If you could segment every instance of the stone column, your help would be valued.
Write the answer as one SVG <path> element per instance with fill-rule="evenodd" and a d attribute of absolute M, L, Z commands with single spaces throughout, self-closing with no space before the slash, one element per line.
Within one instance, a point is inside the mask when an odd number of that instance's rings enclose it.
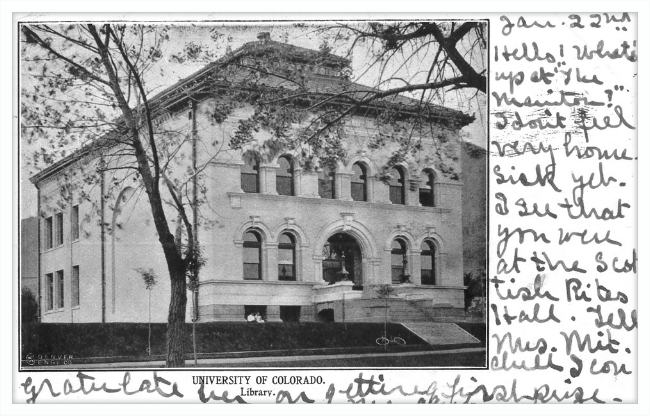
<path fill-rule="evenodd" d="M 335 172 L 335 193 L 336 199 L 350 201 L 352 201 L 350 180 L 352 175 L 349 173 Z"/>
<path fill-rule="evenodd" d="M 278 167 L 277 165 L 269 164 L 260 164 L 260 173 L 260 194 L 278 195 L 276 189 L 276 171 Z"/>
<path fill-rule="evenodd" d="M 389 186 L 377 179 L 373 178 L 371 180 L 373 183 L 373 202 L 385 204 L 391 204 L 389 193 Z"/>
<path fill-rule="evenodd" d="M 320 198 L 318 186 L 318 173 L 314 171 L 310 170 L 302 170 L 301 189 L 301 193 L 295 195 L 312 198 Z"/>
<path fill-rule="evenodd" d="M 282 322 L 281 318 L 280 317 L 280 306 L 274 305 L 268 305 L 267 308 L 267 322 Z"/>
<path fill-rule="evenodd" d="M 419 199 L 419 193 L 420 179 L 409 179 L 406 188 L 406 201 L 405 201 L 407 205 L 417 206 L 421 206 Z"/>
<path fill-rule="evenodd" d="M 412 283 L 417 285 L 421 285 L 421 251 L 418 247 L 418 249 L 412 249 L 409 254 L 408 259 L 409 257 L 409 267 L 411 276 L 410 279 Z"/>
<path fill-rule="evenodd" d="M 278 243 L 266 243 L 266 256 L 265 256 L 267 260 L 265 266 L 267 268 L 266 273 L 263 273 L 263 279 L 271 281 L 278 281 L 278 266 L 277 268 L 278 260 Z"/>
<path fill-rule="evenodd" d="M 293 195 L 298 196 L 302 195 L 303 190 L 302 189 L 302 180 L 304 176 L 304 170 L 300 167 L 294 167 L 293 172 L 293 179 L 292 177 L 293 183 Z"/>
<path fill-rule="evenodd" d="M 243 240 L 238 240 L 233 243 L 235 248 L 233 255 L 223 259 L 224 261 L 220 263 L 220 267 L 217 269 L 222 275 L 221 279 L 234 280 L 243 280 L 244 273 L 243 268 Z M 215 258 L 220 258 L 222 253 L 221 250 Z M 218 246 L 215 246 L 216 251 Z"/>

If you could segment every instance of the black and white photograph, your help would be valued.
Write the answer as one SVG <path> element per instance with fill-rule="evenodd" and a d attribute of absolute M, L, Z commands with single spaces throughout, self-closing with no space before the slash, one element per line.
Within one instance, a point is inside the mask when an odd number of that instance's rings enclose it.
<path fill-rule="evenodd" d="M 642 1 L 597 2 L 359 1 L 302 2 L 214 1 L 41 2 L 0 1 L 0 129 L 4 142 L 0 179 L 13 186 L 2 225 L 11 225 L 11 242 L 2 251 L 13 272 L 0 282 L 0 415 L 233 414 L 469 415 L 570 414 L 577 416 L 646 415 L 650 412 L 650 340 L 646 254 L 650 246 L 650 195 L 643 185 L 650 181 L 649 54 L 650 4 Z M 254 404 L 215 408 L 204 404 Z"/>
<path fill-rule="evenodd" d="M 486 367 L 486 237 L 487 20 L 355 21 L 145 22 L 20 22 L 20 329 L 22 370 L 209 367 Z"/>

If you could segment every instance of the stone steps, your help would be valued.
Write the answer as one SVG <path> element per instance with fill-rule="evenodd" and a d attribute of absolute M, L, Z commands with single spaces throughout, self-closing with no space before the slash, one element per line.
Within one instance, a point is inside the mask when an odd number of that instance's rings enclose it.
<path fill-rule="evenodd" d="M 480 344 L 479 340 L 455 324 L 451 323 L 433 322 L 401 322 L 405 327 L 432 345 L 468 344 Z"/>
<path fill-rule="evenodd" d="M 398 298 L 389 300 L 388 305 L 388 322 L 429 322 L 433 320 L 444 321 L 452 321 L 460 318 L 464 318 L 464 311 L 453 308 L 447 307 L 436 308 L 432 306 L 423 307 L 421 303 Z M 379 299 L 363 299 L 346 300 L 345 309 L 345 320 L 352 322 L 379 322 L 385 320 L 386 306 L 385 300 Z"/>

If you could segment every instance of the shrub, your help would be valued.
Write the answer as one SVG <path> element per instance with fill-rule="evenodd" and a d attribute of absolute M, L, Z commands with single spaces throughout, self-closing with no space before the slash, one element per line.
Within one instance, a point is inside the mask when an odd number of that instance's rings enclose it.
<path fill-rule="evenodd" d="M 22 288 L 21 293 L 21 324 L 27 324 L 37 322 L 38 318 L 38 303 L 33 293 L 27 288 Z"/>

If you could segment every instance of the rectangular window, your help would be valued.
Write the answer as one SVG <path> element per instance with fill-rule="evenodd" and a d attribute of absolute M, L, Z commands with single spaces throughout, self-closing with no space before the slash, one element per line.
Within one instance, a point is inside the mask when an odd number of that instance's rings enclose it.
<path fill-rule="evenodd" d="M 266 321 L 267 319 L 267 307 L 263 305 L 244 305 L 244 318 L 249 322 L 253 322 L 261 320 Z M 259 315 L 258 319 L 255 318 Z"/>
<path fill-rule="evenodd" d="M 319 194 L 321 198 L 328 199 L 334 199 L 334 183 L 332 180 L 328 179 L 320 179 L 318 180 L 319 186 Z"/>
<path fill-rule="evenodd" d="M 390 200 L 393 204 L 404 204 L 404 199 L 403 188 L 400 184 L 400 186 L 390 186 L 389 196 Z"/>
<path fill-rule="evenodd" d="M 45 249 L 51 249 L 53 246 L 53 217 L 49 217 L 45 219 L 45 224 L 44 237 Z"/>
<path fill-rule="evenodd" d="M 402 277 L 404 273 L 404 266 L 403 262 L 404 258 L 403 254 L 391 254 L 391 271 L 392 283 L 397 284 L 402 282 Z"/>
<path fill-rule="evenodd" d="M 79 282 L 79 265 L 73 266 L 72 271 L 72 294 L 71 307 L 75 307 L 80 305 Z"/>
<path fill-rule="evenodd" d="M 55 217 L 55 246 L 59 246 L 63 244 L 63 215 L 62 213 L 58 213 Z"/>
<path fill-rule="evenodd" d="M 291 196 L 293 195 L 292 176 L 276 176 L 276 190 L 279 195 Z"/>
<path fill-rule="evenodd" d="M 295 281 L 296 279 L 295 274 L 295 270 L 294 265 L 289 263 L 290 264 L 278 264 L 278 272 L 279 280 L 286 281 Z"/>
<path fill-rule="evenodd" d="M 365 185 L 364 183 L 360 183 L 352 182 L 351 185 L 351 196 L 354 201 L 364 201 L 366 200 L 365 189 Z"/>
<path fill-rule="evenodd" d="M 46 274 L 46 298 L 47 310 L 50 311 L 54 309 L 54 278 L 53 273 L 48 273 L 50 274 Z"/>
<path fill-rule="evenodd" d="M 255 247 L 244 247 L 244 280 L 261 280 L 260 265 L 260 249 Z"/>
<path fill-rule="evenodd" d="M 299 306 L 280 306 L 280 319 L 284 322 L 299 322 L 301 307 Z"/>
<path fill-rule="evenodd" d="M 433 200 L 433 194 L 431 190 L 432 189 L 428 189 L 420 188 L 419 191 L 419 201 L 422 206 L 431 207 L 435 206 L 434 205 Z"/>
<path fill-rule="evenodd" d="M 422 285 L 435 285 L 433 270 L 429 269 L 421 269 L 421 281 Z"/>
<path fill-rule="evenodd" d="M 241 187 L 243 192 L 248 193 L 259 193 L 258 184 L 258 175 L 253 173 L 254 174 L 248 173 L 241 173 Z"/>
<path fill-rule="evenodd" d="M 71 241 L 75 241 L 79 239 L 79 207 L 80 206 L 76 205 L 72 207 L 71 218 Z"/>
<path fill-rule="evenodd" d="M 56 281 L 57 287 L 57 295 L 56 293 L 57 301 L 57 307 L 60 309 L 64 308 L 64 274 L 63 270 L 60 270 L 56 272 L 57 282 Z"/>
<path fill-rule="evenodd" d="M 294 252 L 293 248 L 283 248 L 281 245 L 278 251 L 278 274 L 279 280 L 292 281 L 296 280 L 295 274 L 294 259 Z"/>

